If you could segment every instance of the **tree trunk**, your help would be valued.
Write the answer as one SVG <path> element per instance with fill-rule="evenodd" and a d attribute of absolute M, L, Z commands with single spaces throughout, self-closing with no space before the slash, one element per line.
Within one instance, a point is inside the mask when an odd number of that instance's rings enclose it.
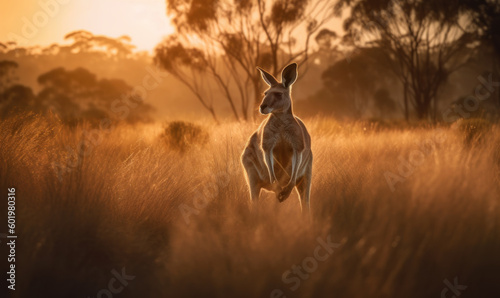
<path fill-rule="evenodd" d="M 417 111 L 417 116 L 419 120 L 421 120 L 426 119 L 428 122 L 429 118 L 429 112 L 430 102 L 423 100 L 425 101 L 418 102 L 417 105 L 416 109 Z"/>
<path fill-rule="evenodd" d="M 408 101 L 408 96 L 407 83 L 405 83 L 404 86 L 404 109 L 405 119 L 408 123 L 409 122 L 409 118 Z"/>
<path fill-rule="evenodd" d="M 493 71 L 492 78 L 493 82 L 498 82 L 500 79 L 500 60 L 498 56 L 494 54 L 493 57 L 493 66 L 492 64 Z M 494 92 L 494 97 L 493 97 L 496 102 L 498 108 L 500 108 L 500 91 L 497 87 Z"/>
<path fill-rule="evenodd" d="M 220 123 L 213 108 L 209 108 L 211 109 L 208 109 L 213 118 L 217 125 L 220 124 Z"/>
<path fill-rule="evenodd" d="M 437 121 L 436 122 L 437 118 L 437 97 L 435 96 L 433 100 L 433 109 L 432 113 L 434 114 L 432 116 L 433 120 L 432 118 L 433 121 L 431 122 L 436 123 Z"/>

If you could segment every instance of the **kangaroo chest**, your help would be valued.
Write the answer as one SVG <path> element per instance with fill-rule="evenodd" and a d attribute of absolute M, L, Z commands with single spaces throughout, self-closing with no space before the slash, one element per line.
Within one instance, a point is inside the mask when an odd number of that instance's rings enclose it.
<path fill-rule="evenodd" d="M 287 140 L 283 139 L 280 139 L 276 144 L 274 148 L 273 153 L 275 156 L 279 156 L 284 158 L 288 156 L 291 158 L 291 157 L 293 153 L 293 148 L 291 144 Z"/>
<path fill-rule="evenodd" d="M 290 177 L 293 152 L 292 146 L 285 140 L 280 140 L 276 145 L 273 150 L 273 157 L 275 161 L 275 166 L 274 168 L 275 174 L 278 180 L 283 183 Z"/>
<path fill-rule="evenodd" d="M 276 119 L 271 119 L 266 125 L 264 129 L 264 141 L 268 140 L 275 144 L 275 147 L 279 145 L 284 147 L 291 146 L 295 143 L 302 138 L 300 128 L 294 120 L 290 120 L 288 119 L 284 120 Z"/>
<path fill-rule="evenodd" d="M 275 168 L 276 176 L 286 175 L 286 172 L 291 172 L 291 163 L 294 150 L 302 149 L 302 136 L 300 128 L 294 119 L 284 119 L 270 118 L 264 128 L 262 142 L 264 150 L 272 150 L 274 160 L 279 164 Z"/>

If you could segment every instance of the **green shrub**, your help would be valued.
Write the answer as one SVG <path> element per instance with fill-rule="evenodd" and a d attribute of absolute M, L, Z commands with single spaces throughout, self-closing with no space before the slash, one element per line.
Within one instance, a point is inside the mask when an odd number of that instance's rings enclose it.
<path fill-rule="evenodd" d="M 176 150 L 183 153 L 195 146 L 201 146 L 205 145 L 208 141 L 209 135 L 204 128 L 198 125 L 192 123 L 181 121 L 173 121 L 165 125 L 164 131 L 161 136 L 165 141 L 168 146 L 172 149 Z"/>

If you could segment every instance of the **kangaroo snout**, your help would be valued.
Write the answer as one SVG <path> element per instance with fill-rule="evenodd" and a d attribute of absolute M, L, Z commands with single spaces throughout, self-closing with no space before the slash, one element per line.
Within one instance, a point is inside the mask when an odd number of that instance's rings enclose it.
<path fill-rule="evenodd" d="M 269 110 L 267 104 L 262 104 L 260 107 L 260 113 L 264 115 L 269 113 Z"/>

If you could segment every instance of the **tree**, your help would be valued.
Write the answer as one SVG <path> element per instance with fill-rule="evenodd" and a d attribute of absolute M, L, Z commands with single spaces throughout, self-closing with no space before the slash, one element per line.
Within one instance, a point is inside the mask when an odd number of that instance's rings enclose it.
<path fill-rule="evenodd" d="M 18 67 L 18 62 L 8 60 L 0 61 L 0 119 L 5 118 L 18 111 L 26 110 L 28 107 L 33 106 L 35 97 L 31 88 L 18 84 L 16 84 L 17 78 L 15 71 Z"/>
<path fill-rule="evenodd" d="M 339 47 L 340 43 L 340 39 L 336 32 L 330 30 L 326 28 L 321 30 L 316 34 L 315 39 L 318 49 L 310 56 L 314 56 L 314 59 L 318 58 L 318 59 L 322 65 L 330 65 L 339 60 L 343 55 L 345 58 L 345 53 L 342 52 Z"/>
<path fill-rule="evenodd" d="M 64 38 L 66 40 L 72 40 L 73 42 L 68 49 L 70 52 L 83 53 L 98 50 L 102 53 L 104 53 L 109 57 L 114 57 L 123 58 L 130 55 L 135 47 L 130 44 L 131 40 L 130 37 L 125 35 L 117 38 L 113 38 L 101 35 L 95 35 L 90 32 L 83 30 L 79 30 L 67 34 Z"/>
<path fill-rule="evenodd" d="M 486 41 L 492 46 L 497 56 L 500 56 L 500 2 L 496 0 L 455 0 L 449 1 L 447 1 L 449 5 L 456 8 L 455 12 L 457 15 L 464 14 L 471 20 L 474 26 L 474 29 L 478 34 L 481 40 Z"/>
<path fill-rule="evenodd" d="M 455 8 L 457 10 L 454 11 L 456 15 L 465 15 L 470 19 L 473 25 L 472 28 L 468 28 L 468 30 L 472 30 L 479 38 L 481 42 L 491 48 L 493 52 L 491 56 L 492 60 L 491 69 L 494 81 L 500 80 L 500 1 L 496 0 L 448 0 L 450 6 Z M 500 90 L 495 90 L 497 105 L 500 106 Z"/>
<path fill-rule="evenodd" d="M 32 112 L 43 114 L 50 112 L 58 115 L 63 123 L 73 126 L 83 121 L 87 121 L 93 124 L 97 124 L 104 119 L 115 121 L 123 120 L 128 123 L 147 122 L 151 120 L 150 115 L 153 109 L 150 105 L 144 103 L 142 99 L 131 93 L 132 87 L 122 80 L 116 79 L 97 79 L 95 75 L 82 68 L 69 71 L 63 68 L 56 68 L 39 76 L 38 81 L 43 89 L 35 96 L 30 88 L 19 84 L 9 85 L 0 95 L 0 116 L 4 118 L 19 112 Z M 128 105 L 127 109 L 122 102 L 126 102 Z"/>
<path fill-rule="evenodd" d="M 115 120 L 121 120 L 115 111 L 114 103 L 118 100 L 124 99 L 126 101 L 131 103 L 131 108 L 124 114 L 120 113 L 126 122 L 130 123 L 143 122 L 148 122 L 150 119 L 150 114 L 153 109 L 150 105 L 143 103 L 142 99 L 131 94 L 132 87 L 128 85 L 125 81 L 118 79 L 97 79 L 96 76 L 85 69 L 79 68 L 69 71 L 63 68 L 56 68 L 39 76 L 38 81 L 43 87 L 37 97 L 35 109 L 40 112 L 44 112 L 51 111 L 60 116 L 63 122 L 73 125 L 83 120 L 93 122 L 97 122 L 104 118 Z"/>
<path fill-rule="evenodd" d="M 0 119 L 4 119 L 11 115 L 24 111 L 31 111 L 35 104 L 35 96 L 31 88 L 18 84 L 16 84 L 9 87 L 1 93 L 0 91 Z"/>
<path fill-rule="evenodd" d="M 340 11 L 346 7 L 350 7 L 350 16 L 345 20 L 344 25 L 348 37 L 354 44 L 367 46 L 371 44 L 383 49 L 388 60 L 394 60 L 398 62 L 392 69 L 403 85 L 405 117 L 409 119 L 409 104 L 414 108 L 418 119 L 436 119 L 438 93 L 450 74 L 462 66 L 466 59 L 467 46 L 475 40 L 474 35 L 462 29 L 468 26 L 460 23 L 465 21 L 453 12 L 454 8 L 443 2 L 439 1 L 409 0 L 402 1 L 384 0 L 379 1 L 359 0 L 339 0 L 336 7 Z"/>
<path fill-rule="evenodd" d="M 170 37 L 164 41 L 162 45 L 156 49 L 155 61 L 187 87 L 188 87 L 202 105 L 211 115 L 216 122 L 219 122 L 213 104 L 212 92 L 207 92 L 209 83 L 206 79 L 207 65 L 208 63 L 200 50 L 196 48 L 186 48 L 182 43 L 178 41 L 176 37 Z M 234 102 L 230 94 L 226 93 L 228 101 L 233 104 L 231 106 L 236 118 L 238 119 L 238 114 L 235 109 Z M 219 76 L 219 86 L 227 87 Z M 244 96 L 241 101 L 245 101 Z"/>
<path fill-rule="evenodd" d="M 370 100 L 379 88 L 383 88 L 388 85 L 393 78 L 392 73 L 386 69 L 380 68 L 378 62 L 383 58 L 381 49 L 374 47 L 369 47 L 365 48 L 359 48 L 350 54 L 350 59 L 340 59 L 330 66 L 323 72 L 322 77 L 324 83 L 324 87 L 329 90 L 331 95 L 328 99 L 335 102 L 336 112 L 341 114 L 348 115 L 358 118 L 365 114 L 370 106 Z"/>
<path fill-rule="evenodd" d="M 15 69 L 19 68 L 17 62 L 9 60 L 3 60 L 1 61 L 0 62 L 0 93 L 4 92 L 17 78 L 14 73 Z"/>
<path fill-rule="evenodd" d="M 260 100 L 261 78 L 255 67 L 260 66 L 271 70 L 272 75 L 277 75 L 283 66 L 293 61 L 305 66 L 309 57 L 311 37 L 329 20 L 334 17 L 333 0 L 316 0 L 312 1 L 296 0 L 276 0 L 270 1 L 254 0 L 167 0 L 167 11 L 177 31 L 177 35 L 166 40 L 156 48 L 156 62 L 176 77 L 191 90 L 206 109 L 216 118 L 208 87 L 215 85 L 228 103 L 235 119 L 247 119 L 252 116 L 249 111 L 257 106 Z M 205 87 L 199 82 L 206 82 Z"/>
<path fill-rule="evenodd" d="M 396 105 L 390 94 L 388 90 L 384 88 L 380 88 L 375 92 L 374 96 L 374 100 L 375 106 L 377 109 L 379 113 L 380 118 L 382 118 L 386 117 L 392 113 L 396 110 Z"/>

